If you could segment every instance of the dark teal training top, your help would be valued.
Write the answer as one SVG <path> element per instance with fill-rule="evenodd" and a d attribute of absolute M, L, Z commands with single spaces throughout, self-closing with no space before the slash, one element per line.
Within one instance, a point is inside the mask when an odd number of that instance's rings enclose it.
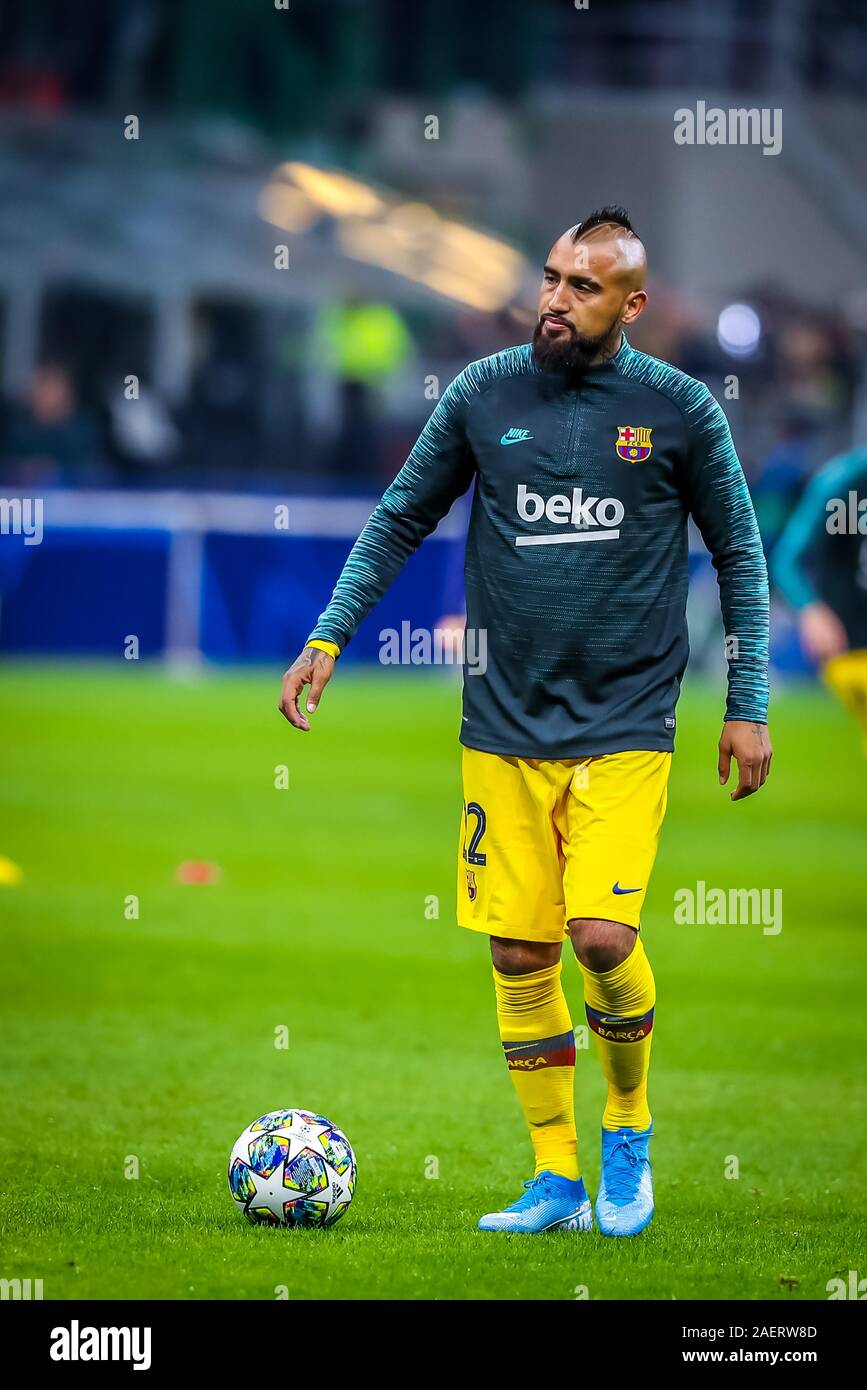
<path fill-rule="evenodd" d="M 465 661 L 461 742 L 473 748 L 525 758 L 583 757 L 633 749 L 670 750 L 674 744 L 675 707 L 687 659 L 688 515 L 693 515 L 717 568 L 729 660 L 727 719 L 767 722 L 768 583 L 765 562 L 752 503 L 724 414 L 706 386 L 659 360 L 632 349 L 624 337 L 617 355 L 577 378 L 538 369 L 529 343 L 470 364 L 445 391 L 406 462 L 368 520 L 311 635 L 344 647 L 419 544 L 475 480 L 465 564 L 467 627 L 486 633 L 486 671 L 472 675 Z"/>

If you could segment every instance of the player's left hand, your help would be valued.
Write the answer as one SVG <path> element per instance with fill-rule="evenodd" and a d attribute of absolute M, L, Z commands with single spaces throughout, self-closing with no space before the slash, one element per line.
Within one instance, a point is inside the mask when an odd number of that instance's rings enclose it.
<path fill-rule="evenodd" d="M 767 725 L 752 722 L 731 720 L 725 722 L 719 744 L 718 772 L 720 785 L 726 785 L 729 780 L 732 756 L 736 760 L 738 773 L 738 785 L 731 795 L 731 801 L 737 801 L 753 794 L 763 785 L 769 774 L 773 752 Z"/>

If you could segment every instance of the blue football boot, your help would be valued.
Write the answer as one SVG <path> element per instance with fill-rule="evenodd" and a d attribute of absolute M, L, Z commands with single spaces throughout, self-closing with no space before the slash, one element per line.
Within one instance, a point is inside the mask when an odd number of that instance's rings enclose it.
<path fill-rule="evenodd" d="M 516 1233 L 540 1233 L 553 1230 L 588 1231 L 592 1226 L 592 1207 L 582 1179 L 574 1180 L 544 1170 L 534 1178 L 524 1183 L 524 1194 L 504 1210 L 484 1215 L 478 1222 L 478 1229 L 484 1231 L 500 1231 Z"/>
<path fill-rule="evenodd" d="M 651 1221 L 654 1213 L 654 1203 L 651 1166 L 648 1156 L 649 1139 L 653 1132 L 652 1123 L 642 1132 L 626 1126 L 613 1131 L 602 1129 L 602 1170 L 596 1205 L 596 1215 L 600 1233 L 612 1236 L 633 1236 L 641 1232 Z"/>

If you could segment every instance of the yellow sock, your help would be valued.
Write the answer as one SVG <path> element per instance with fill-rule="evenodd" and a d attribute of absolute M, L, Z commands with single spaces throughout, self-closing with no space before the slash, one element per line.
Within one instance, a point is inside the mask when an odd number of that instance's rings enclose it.
<path fill-rule="evenodd" d="M 600 973 L 591 972 L 580 963 L 585 985 L 585 1009 L 589 1025 L 595 1036 L 602 1068 L 608 1084 L 608 1097 L 602 1121 L 603 1128 L 612 1130 L 626 1126 L 644 1130 L 651 1122 L 647 1093 L 655 999 L 655 982 L 640 936 L 636 936 L 635 944 L 629 956 L 612 970 Z"/>
<path fill-rule="evenodd" d="M 580 1176 L 574 1115 L 574 1077 L 575 1051 L 573 1027 L 561 983 L 561 962 L 553 966 L 523 975 L 504 975 L 493 968 L 499 1029 L 509 1071 L 527 1123 L 535 1153 L 535 1174 L 545 1170 L 576 1180 Z"/>

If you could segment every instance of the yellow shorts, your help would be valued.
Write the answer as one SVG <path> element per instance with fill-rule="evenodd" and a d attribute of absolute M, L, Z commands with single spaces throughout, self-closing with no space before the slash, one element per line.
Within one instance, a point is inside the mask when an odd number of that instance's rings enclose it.
<path fill-rule="evenodd" d="M 458 925 L 494 936 L 536 941 L 563 941 L 567 922 L 575 917 L 620 921 L 637 929 L 666 808 L 671 752 L 630 751 L 582 759 L 560 760 L 521 759 L 463 748 L 464 801 L 458 861 Z"/>
<path fill-rule="evenodd" d="M 823 668 L 822 675 L 829 686 L 853 714 L 858 722 L 864 743 L 864 749 L 867 754 L 867 650 L 857 649 L 840 654 L 828 661 Z"/>

